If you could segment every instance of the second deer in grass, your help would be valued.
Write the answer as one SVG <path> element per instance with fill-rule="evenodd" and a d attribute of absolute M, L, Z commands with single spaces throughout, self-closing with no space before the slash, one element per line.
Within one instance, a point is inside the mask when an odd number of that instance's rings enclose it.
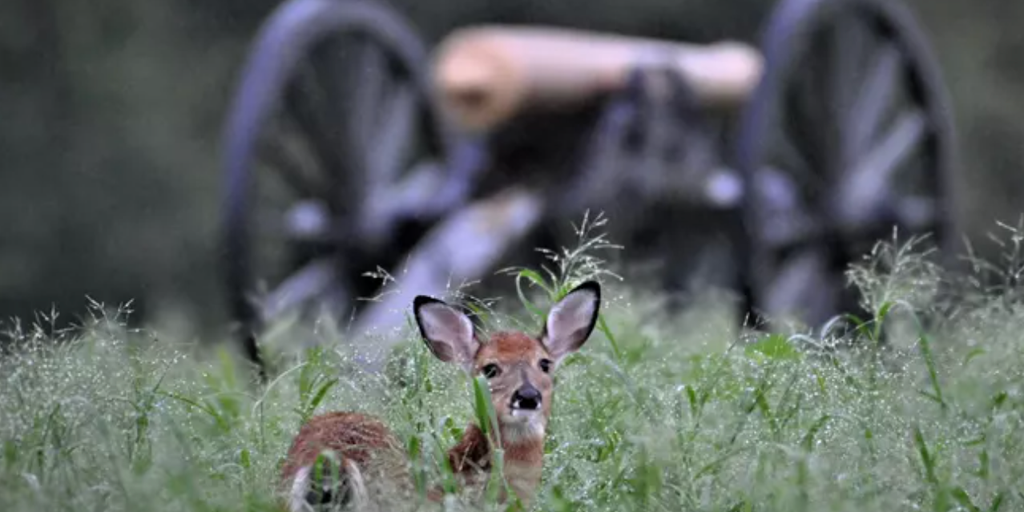
<path fill-rule="evenodd" d="M 497 332 L 484 341 L 465 314 L 445 302 L 420 295 L 414 300 L 413 309 L 420 333 L 431 353 L 442 361 L 458 364 L 472 376 L 482 375 L 487 378 L 498 425 L 498 441 L 504 450 L 503 471 L 507 481 L 521 502 L 528 505 L 532 500 L 541 481 L 545 434 L 551 411 L 554 383 L 552 374 L 564 357 L 580 348 L 591 335 L 598 317 L 601 287 L 595 282 L 589 281 L 576 287 L 551 308 L 541 334 L 535 337 L 518 331 Z M 296 512 L 321 504 L 348 504 L 357 509 L 370 508 L 386 495 L 394 497 L 396 489 L 409 488 L 410 481 L 403 446 L 386 426 L 377 419 L 356 413 L 335 412 L 314 417 L 300 429 L 289 451 L 282 476 L 289 490 L 289 510 Z M 486 481 L 492 462 L 491 446 L 479 425 L 471 424 L 458 444 L 448 451 L 448 460 L 453 471 L 465 486 Z M 335 464 L 327 464 L 328 471 L 314 472 L 314 461 L 326 450 Z M 427 496 L 436 502 L 443 494 L 435 488 Z M 314 478 L 313 474 L 336 475 L 336 479 Z"/>

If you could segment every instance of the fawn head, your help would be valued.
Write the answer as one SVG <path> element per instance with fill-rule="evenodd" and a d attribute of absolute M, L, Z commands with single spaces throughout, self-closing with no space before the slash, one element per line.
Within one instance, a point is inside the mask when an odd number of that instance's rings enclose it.
<path fill-rule="evenodd" d="M 440 360 L 460 364 L 472 376 L 483 374 L 488 380 L 494 408 L 500 425 L 504 442 L 509 443 L 543 436 L 551 408 L 553 389 L 553 373 L 564 357 L 582 347 L 591 334 L 597 320 L 601 296 L 598 282 L 588 281 L 576 287 L 551 308 L 541 333 L 535 337 L 518 331 L 496 332 L 487 340 L 481 340 L 471 320 L 462 312 L 440 300 L 420 295 L 414 301 L 415 317 L 422 336 L 431 352 Z"/>

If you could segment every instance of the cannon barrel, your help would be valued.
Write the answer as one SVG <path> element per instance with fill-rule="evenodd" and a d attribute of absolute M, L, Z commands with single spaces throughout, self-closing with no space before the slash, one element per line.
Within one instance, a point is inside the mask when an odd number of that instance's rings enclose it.
<path fill-rule="evenodd" d="M 538 108 L 553 109 L 572 107 L 624 87 L 630 70 L 640 64 L 662 65 L 677 70 L 690 86 L 698 103 L 708 107 L 735 107 L 748 98 L 762 75 L 762 56 L 755 48 L 740 42 L 726 41 L 708 45 L 688 44 L 662 40 L 552 27 L 485 25 L 465 28 L 453 32 L 440 44 L 435 53 L 433 67 L 434 88 L 442 109 L 458 127 L 467 131 L 486 131 L 524 111 Z"/>

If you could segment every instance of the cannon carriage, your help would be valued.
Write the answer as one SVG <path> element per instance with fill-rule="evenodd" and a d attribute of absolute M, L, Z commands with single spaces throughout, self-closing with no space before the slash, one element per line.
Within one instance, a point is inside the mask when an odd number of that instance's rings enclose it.
<path fill-rule="evenodd" d="M 329 312 L 358 334 L 403 326 L 405 307 L 416 294 L 442 295 L 450 284 L 481 280 L 508 263 L 529 264 L 535 245 L 564 245 L 567 226 L 587 211 L 607 213 L 614 239 L 628 247 L 628 258 L 663 262 L 655 276 L 668 289 L 684 288 L 696 279 L 734 289 L 745 298 L 743 312 L 763 312 L 769 318 L 790 315 L 814 326 L 857 305 L 844 283 L 846 266 L 895 229 L 904 236 L 929 233 L 946 254 L 955 235 L 952 177 L 956 152 L 951 112 L 936 62 L 911 13 L 899 3 L 882 0 L 781 0 L 766 21 L 758 47 L 730 41 L 702 45 L 547 26 L 484 25 L 459 28 L 430 50 L 400 13 L 372 0 L 287 0 L 267 19 L 252 47 L 225 125 L 224 267 L 229 305 L 249 357 L 259 361 L 255 338 L 268 322 L 288 311 Z M 399 278 L 385 283 L 365 275 L 381 269 Z"/>

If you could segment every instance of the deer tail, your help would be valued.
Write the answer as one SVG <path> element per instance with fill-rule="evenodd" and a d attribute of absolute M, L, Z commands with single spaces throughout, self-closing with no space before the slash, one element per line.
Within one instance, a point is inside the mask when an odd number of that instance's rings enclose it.
<path fill-rule="evenodd" d="M 294 475 L 288 501 L 289 512 L 311 512 L 321 505 L 329 505 L 358 510 L 364 509 L 368 502 L 368 494 L 362 473 L 357 465 L 349 459 L 342 459 L 340 465 L 335 457 L 318 457 L 314 464 L 299 468 Z"/>

